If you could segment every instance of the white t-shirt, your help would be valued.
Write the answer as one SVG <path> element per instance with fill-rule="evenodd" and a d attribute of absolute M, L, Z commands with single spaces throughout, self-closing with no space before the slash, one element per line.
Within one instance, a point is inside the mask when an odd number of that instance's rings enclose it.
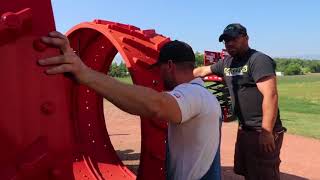
<path fill-rule="evenodd" d="M 176 124 L 169 122 L 168 135 L 170 158 L 169 160 L 170 166 L 168 170 L 170 179 L 179 180 L 194 180 L 199 179 L 204 176 L 209 169 L 213 161 L 219 145 L 220 135 L 219 131 L 221 112 L 221 107 L 216 97 L 206 89 L 204 87 L 204 83 L 201 78 L 197 78 L 188 83 L 181 84 L 168 93 L 174 97 L 178 103 L 182 114 L 182 121 L 180 124 Z"/>

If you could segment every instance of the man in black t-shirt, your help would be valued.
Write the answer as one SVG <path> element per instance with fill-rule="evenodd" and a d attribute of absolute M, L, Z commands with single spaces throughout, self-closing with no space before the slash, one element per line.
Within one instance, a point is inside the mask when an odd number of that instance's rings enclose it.
<path fill-rule="evenodd" d="M 239 121 L 239 127 L 235 150 L 234 169 L 235 173 L 245 176 L 246 180 L 251 179 L 267 180 L 280 179 L 279 167 L 280 163 L 280 151 L 282 144 L 284 128 L 281 123 L 278 105 L 278 97 L 275 70 L 275 61 L 270 57 L 249 47 L 248 40 L 249 38 L 245 27 L 240 24 L 230 24 L 224 29 L 223 33 L 219 38 L 219 42 L 224 42 L 226 49 L 230 56 L 229 56 L 215 64 L 210 66 L 199 67 L 194 70 L 194 75 L 203 77 L 212 73 L 223 77 L 229 89 L 231 95 L 234 111 Z"/>

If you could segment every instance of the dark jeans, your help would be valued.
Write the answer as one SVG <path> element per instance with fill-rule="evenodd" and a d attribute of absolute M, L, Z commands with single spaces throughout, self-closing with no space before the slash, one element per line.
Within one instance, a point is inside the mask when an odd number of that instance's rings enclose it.
<path fill-rule="evenodd" d="M 280 180 L 280 173 L 279 168 L 281 160 L 280 159 L 280 152 L 283 140 L 283 132 L 274 132 L 275 138 L 275 143 L 276 147 L 275 151 L 270 153 L 264 152 L 260 149 L 259 142 L 259 136 L 260 132 L 256 131 L 252 131 L 243 130 L 239 129 L 238 131 L 236 145 L 235 145 L 234 168 L 234 173 L 245 176 L 246 180 Z"/>
<path fill-rule="evenodd" d="M 221 165 L 220 148 L 220 144 L 219 146 L 213 162 L 207 173 L 200 179 L 202 180 L 220 180 L 221 178 Z"/>

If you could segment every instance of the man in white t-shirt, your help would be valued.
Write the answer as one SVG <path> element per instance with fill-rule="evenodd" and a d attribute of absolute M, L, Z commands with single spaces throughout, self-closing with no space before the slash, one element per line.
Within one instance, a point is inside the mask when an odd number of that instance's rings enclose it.
<path fill-rule="evenodd" d="M 179 105 L 182 116 L 181 122 L 177 124 L 178 123 L 169 122 L 168 136 L 169 148 L 169 164 L 168 171 L 169 179 L 179 179 L 183 180 L 194 179 L 199 179 L 204 176 L 212 164 L 219 145 L 219 118 L 221 115 L 219 103 L 215 97 L 203 87 L 204 83 L 199 77 L 187 83 L 179 84 L 173 91 L 167 92 L 175 98 Z"/>
<path fill-rule="evenodd" d="M 76 81 L 93 89 L 119 108 L 129 113 L 146 117 L 153 117 L 157 119 L 165 119 L 169 121 L 168 146 L 169 151 L 168 168 L 168 179 L 181 180 L 206 179 L 213 179 L 214 175 L 211 170 L 213 166 L 213 161 L 218 148 L 220 139 L 219 130 L 219 119 L 221 116 L 221 109 L 216 97 L 203 87 L 204 83 L 200 78 L 194 78 L 193 73 L 195 58 L 192 48 L 184 42 L 178 41 L 172 41 L 167 43 L 161 48 L 158 62 L 156 64 L 160 69 L 161 76 L 164 81 L 165 87 L 168 92 L 158 92 L 150 88 L 134 85 L 124 84 L 109 76 L 93 70 L 86 66 L 74 52 L 70 46 L 67 37 L 58 32 L 51 32 L 47 37 L 43 37 L 42 41 L 52 47 L 58 47 L 61 51 L 63 55 L 40 60 L 38 65 L 45 66 L 51 66 L 46 71 L 47 74 L 59 74 L 68 72 L 72 74 Z"/>
<path fill-rule="evenodd" d="M 219 103 L 216 98 L 204 87 L 204 83 L 201 78 L 194 78 L 190 71 L 194 69 L 195 57 L 192 48 L 186 43 L 179 41 L 173 41 L 168 43 L 161 49 L 158 61 L 154 66 L 160 66 L 160 71 L 164 79 L 165 89 L 170 91 L 166 92 L 174 97 L 178 104 L 181 114 L 181 121 L 177 123 L 169 120 L 168 137 L 168 149 L 169 157 L 167 165 L 168 179 L 180 180 L 199 179 L 203 178 L 209 170 L 212 164 L 219 145 L 220 138 L 219 129 L 220 124 L 219 119 L 221 116 L 221 109 Z M 213 175 L 207 174 L 208 179 Z M 175 66 L 174 71 L 172 66 Z"/>

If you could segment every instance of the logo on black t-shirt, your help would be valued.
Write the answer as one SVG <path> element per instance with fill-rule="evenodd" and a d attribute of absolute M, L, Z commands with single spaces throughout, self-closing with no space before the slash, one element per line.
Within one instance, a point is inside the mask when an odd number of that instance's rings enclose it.
<path fill-rule="evenodd" d="M 248 65 L 246 65 L 241 67 L 235 68 L 224 68 L 224 72 L 225 76 L 233 76 L 244 75 L 242 74 L 248 72 Z"/>

